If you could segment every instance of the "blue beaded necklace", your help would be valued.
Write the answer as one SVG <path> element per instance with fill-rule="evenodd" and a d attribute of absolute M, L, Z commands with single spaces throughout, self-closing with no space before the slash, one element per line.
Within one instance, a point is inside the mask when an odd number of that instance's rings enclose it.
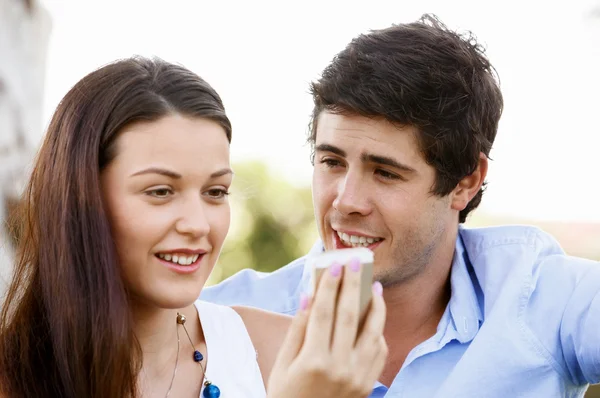
<path fill-rule="evenodd" d="M 215 385 L 210 382 L 206 377 L 205 369 L 202 363 L 204 357 L 195 347 L 185 325 L 186 319 L 183 314 L 177 313 L 177 324 L 182 325 L 186 334 L 191 345 L 194 350 L 193 357 L 194 361 L 200 365 L 202 370 L 202 376 L 204 388 L 202 395 L 206 398 L 220 398 L 220 389 Z M 173 378 L 174 379 L 177 367 L 177 363 L 179 355 L 179 328 L 177 328 L 178 348 L 177 358 Z M 167 394 L 167 398 L 170 392 L 171 388 L 170 386 Z M 172 386 L 173 381 L 172 379 L 171 386 Z"/>

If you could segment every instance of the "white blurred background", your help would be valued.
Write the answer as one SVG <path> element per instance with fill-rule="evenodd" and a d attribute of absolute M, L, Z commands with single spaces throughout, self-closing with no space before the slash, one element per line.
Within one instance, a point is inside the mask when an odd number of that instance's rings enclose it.
<path fill-rule="evenodd" d="M 488 53 L 500 76 L 506 106 L 492 158 L 488 191 L 480 210 L 486 214 L 538 220 L 589 221 L 600 222 L 598 187 L 600 167 L 600 126 L 598 122 L 600 107 L 600 16 L 594 11 L 598 0 L 544 1 L 540 0 L 480 1 L 304 1 L 292 2 L 270 1 L 118 1 L 44 0 L 44 4 L 52 17 L 53 26 L 49 44 L 43 114 L 45 124 L 59 100 L 73 84 L 85 74 L 107 62 L 134 54 L 157 55 L 191 68 L 215 87 L 223 98 L 234 127 L 233 160 L 262 159 L 296 185 L 309 185 L 311 172 L 305 140 L 312 103 L 307 91 L 308 84 L 353 37 L 370 29 L 382 28 L 394 23 L 414 21 L 425 12 L 436 13 L 449 27 L 472 30 L 488 48 Z"/>
<path fill-rule="evenodd" d="M 205 78 L 221 94 L 234 127 L 232 158 L 241 190 L 254 196 L 232 196 L 233 214 L 232 229 L 218 267 L 210 278 L 212 284 L 246 266 L 270 272 L 306 252 L 317 236 L 310 203 L 310 178 L 309 147 L 305 143 L 312 103 L 307 85 L 352 38 L 369 30 L 418 19 L 424 13 L 434 13 L 451 28 L 474 31 L 499 73 L 505 100 L 505 110 L 492 154 L 488 191 L 468 224 L 475 226 L 509 223 L 536 224 L 556 236 L 568 253 L 600 260 L 600 206 L 599 202 L 600 136 L 600 0 L 594 0 L 424 1 L 268 1 L 0 0 L 0 219 L 6 217 L 17 198 L 31 161 L 55 107 L 67 91 L 84 75 L 109 62 L 135 54 L 152 55 L 183 64 Z M 0 255 L 10 254 L 10 245 L 2 244 Z M 0 266 L 0 280 L 7 266 Z"/>

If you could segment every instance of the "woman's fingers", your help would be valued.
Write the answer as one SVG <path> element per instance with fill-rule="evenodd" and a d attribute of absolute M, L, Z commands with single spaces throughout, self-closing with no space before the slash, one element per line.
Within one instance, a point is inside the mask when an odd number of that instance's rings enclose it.
<path fill-rule="evenodd" d="M 380 282 L 376 282 L 373 286 L 373 294 L 371 302 L 371 306 L 363 327 L 360 332 L 356 345 L 356 354 L 359 362 L 365 362 L 371 365 L 368 367 L 361 367 L 362 374 L 355 375 L 363 380 L 365 384 L 374 383 L 380 377 L 385 365 L 388 353 L 388 348 L 383 333 L 386 317 L 386 308 L 385 303 L 381 294 L 382 288 Z"/>
<path fill-rule="evenodd" d="M 332 351 L 335 358 L 342 362 L 346 361 L 350 356 L 355 345 L 359 323 L 360 311 L 359 313 L 360 301 L 361 275 L 362 268 L 359 260 L 355 258 L 350 261 L 345 267 L 340 290 L 335 317 L 335 323 L 333 332 Z"/>
<path fill-rule="evenodd" d="M 375 344 L 379 344 L 384 329 L 386 317 L 386 308 L 385 303 L 381 294 L 382 290 L 380 282 L 375 282 L 373 286 L 373 294 L 369 311 L 363 327 L 357 340 L 356 349 L 361 353 L 368 352 Z"/>
<path fill-rule="evenodd" d="M 381 292 L 381 284 L 375 283 L 370 307 L 361 330 L 357 332 L 359 325 L 360 281 L 361 269 L 353 262 L 344 268 L 338 264 L 333 264 L 322 276 L 309 307 L 307 297 L 301 298 L 301 307 L 293 321 L 274 366 L 268 385 L 269 395 L 275 397 L 311 397 L 318 396 L 355 398 L 368 396 L 372 387 L 384 368 L 387 356 L 387 346 L 383 337 L 386 311 Z"/>
<path fill-rule="evenodd" d="M 385 366 L 388 354 L 388 347 L 384 337 L 380 336 L 378 341 L 372 348 L 372 358 L 370 361 L 371 366 L 367 369 L 366 378 L 366 382 L 373 384 L 377 380 L 378 380 Z"/>
<path fill-rule="evenodd" d="M 337 298 L 341 279 L 342 278 L 343 268 L 341 264 L 334 263 L 324 272 L 318 284 L 311 306 L 306 333 L 305 341 L 307 349 L 316 350 L 312 352 L 329 352 Z"/>

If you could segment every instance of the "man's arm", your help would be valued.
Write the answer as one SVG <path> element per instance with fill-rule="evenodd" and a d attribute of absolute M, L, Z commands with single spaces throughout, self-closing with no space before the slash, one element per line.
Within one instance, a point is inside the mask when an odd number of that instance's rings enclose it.
<path fill-rule="evenodd" d="M 580 384 L 588 383 L 593 384 L 600 383 L 600 263 L 594 262 L 589 262 L 587 271 L 579 279 L 566 306 L 560 326 L 560 339 L 567 368 L 574 382 Z"/>
<path fill-rule="evenodd" d="M 270 273 L 262 273 L 247 269 L 241 271 L 214 286 L 204 288 L 200 295 L 200 299 L 218 304 L 230 306 L 248 306 L 283 314 L 294 315 L 298 307 L 299 297 L 304 288 L 302 279 L 304 267 L 304 257 L 298 259 L 274 272 Z"/>

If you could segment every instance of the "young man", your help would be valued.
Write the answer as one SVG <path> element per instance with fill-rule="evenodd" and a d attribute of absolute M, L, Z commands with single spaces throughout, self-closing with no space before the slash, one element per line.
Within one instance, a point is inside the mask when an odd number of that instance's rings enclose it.
<path fill-rule="evenodd" d="M 368 246 L 375 254 L 375 279 L 382 282 L 388 311 L 385 335 L 389 348 L 388 362 L 370 397 L 579 397 L 588 384 L 600 382 L 600 264 L 567 256 L 554 239 L 534 227 L 506 227 L 467 229 L 461 225 L 481 201 L 490 153 L 504 104 L 493 70 L 482 49 L 472 37 L 455 34 L 432 16 L 425 16 L 418 22 L 398 25 L 357 37 L 340 53 L 312 86 L 314 107 L 310 140 L 314 150 L 313 199 L 321 239 L 312 252 L 355 246 Z M 245 304 L 292 315 L 297 310 L 300 292 L 307 290 L 310 274 L 303 257 L 267 276 L 246 270 L 203 293 L 202 299 L 228 304 Z"/>

